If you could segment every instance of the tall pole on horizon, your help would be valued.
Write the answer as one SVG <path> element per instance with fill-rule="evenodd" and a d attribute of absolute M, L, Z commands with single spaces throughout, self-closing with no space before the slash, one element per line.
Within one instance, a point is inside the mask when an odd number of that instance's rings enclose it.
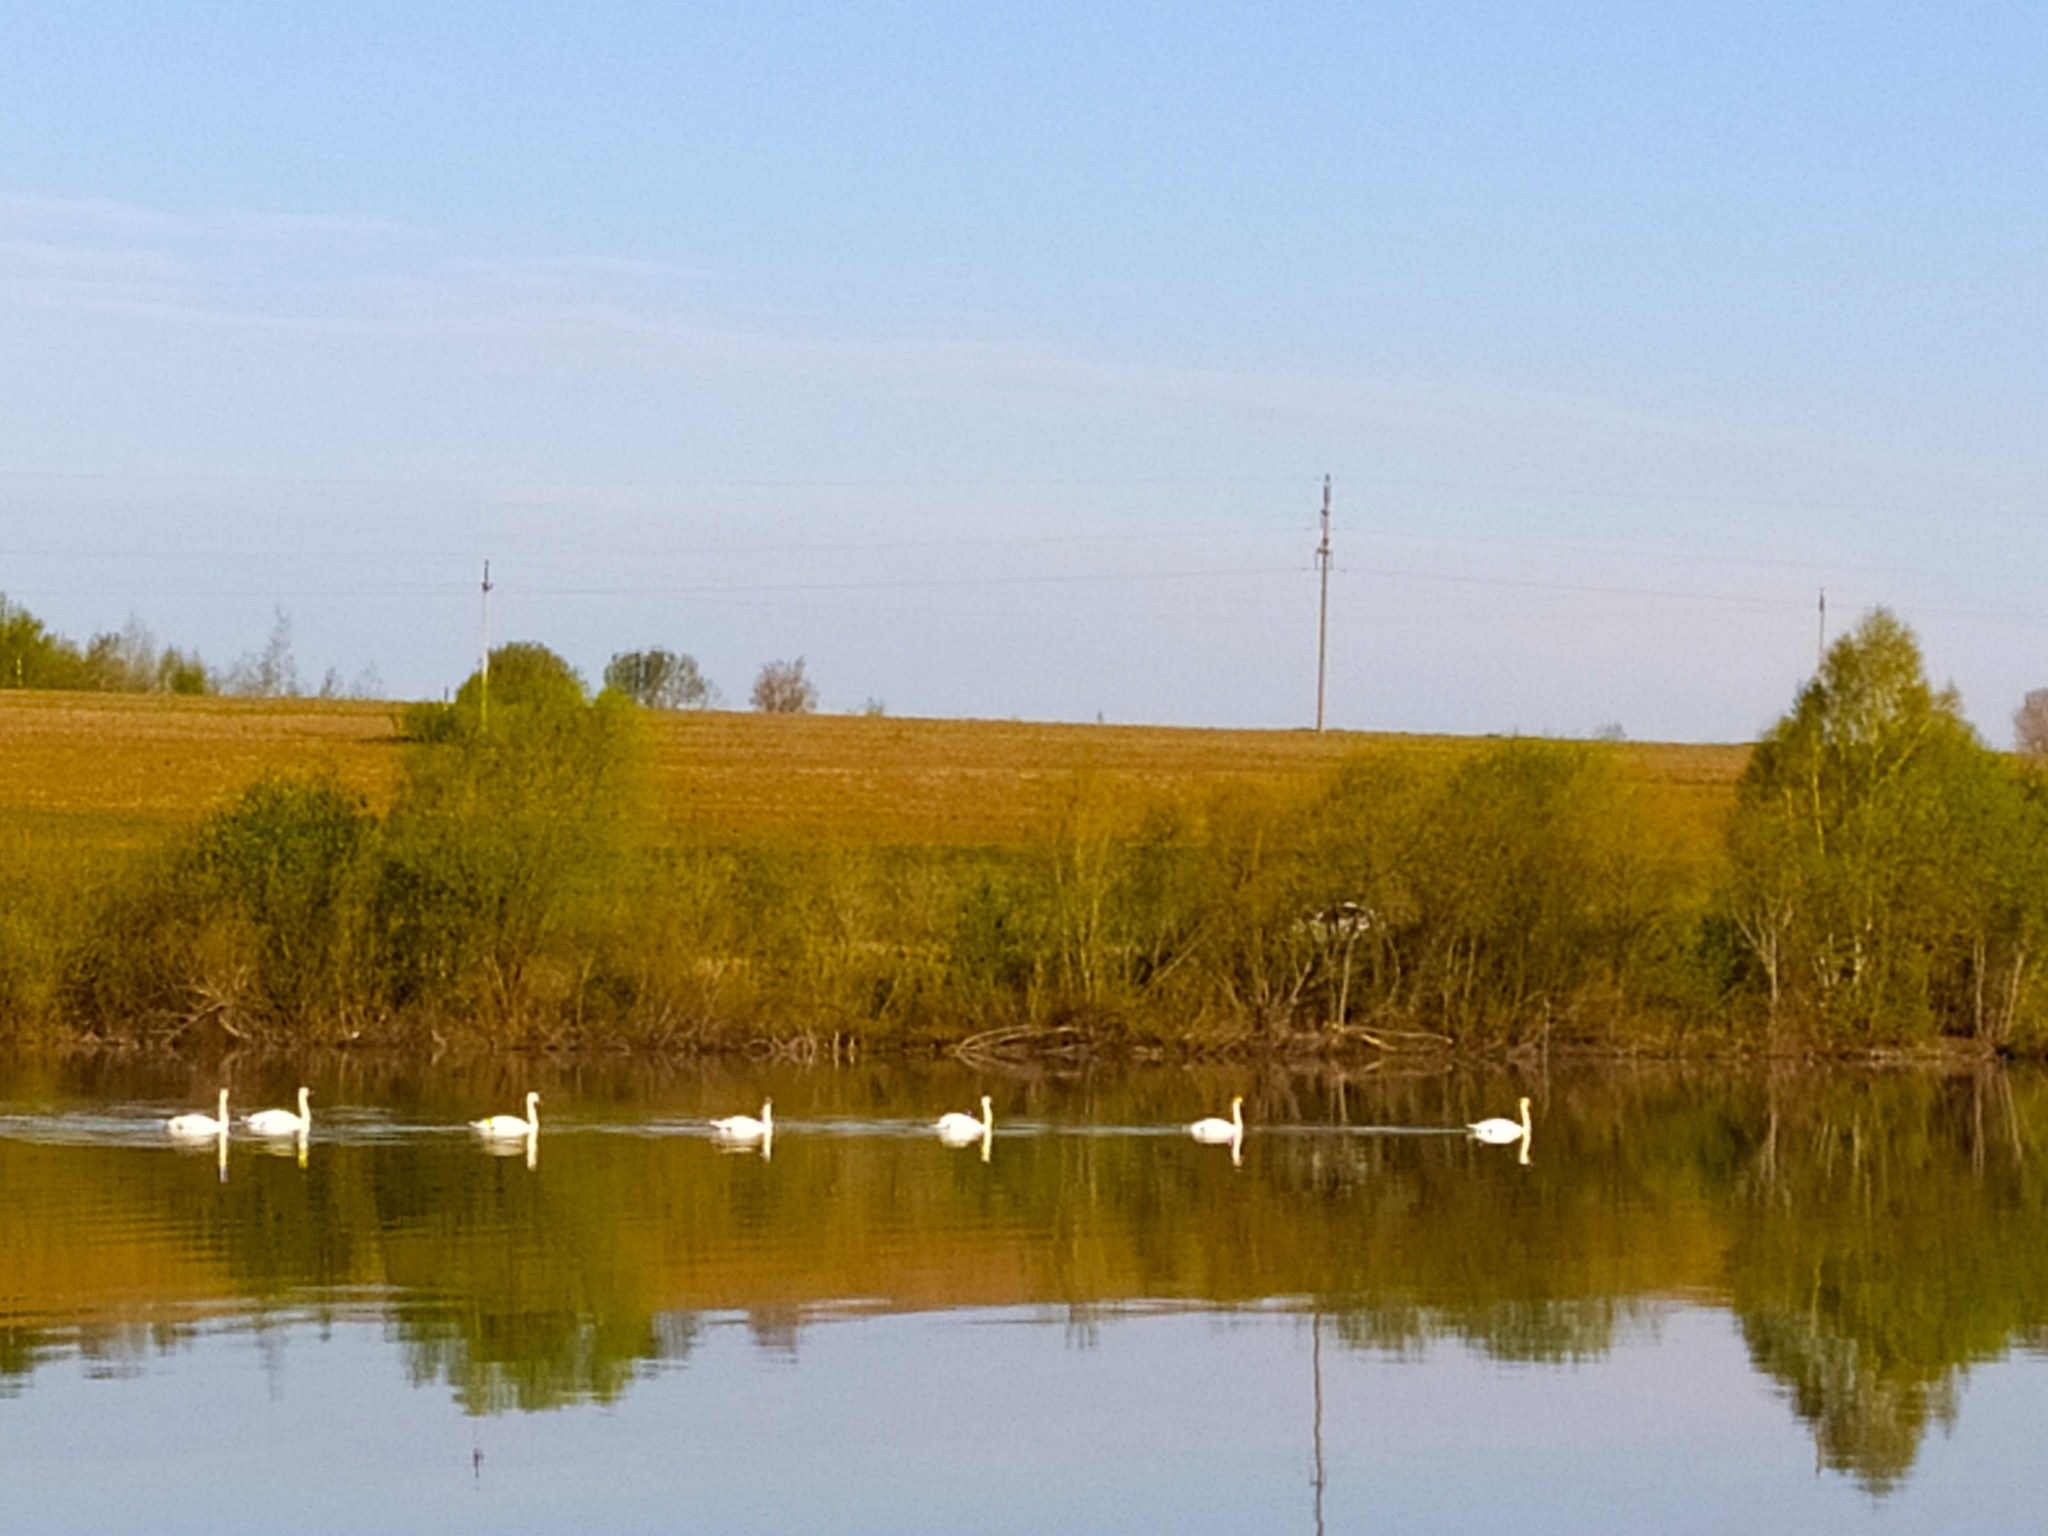
<path fill-rule="evenodd" d="M 1331 477 L 1325 474 L 1321 515 L 1321 540 L 1315 555 L 1320 576 L 1320 600 L 1318 634 L 1318 665 L 1315 730 L 1320 734 L 1324 729 L 1326 684 L 1328 581 L 1331 559 L 1330 521 L 1331 515 Z"/>
<path fill-rule="evenodd" d="M 481 587 L 481 647 L 479 713 L 479 728 L 487 727 L 489 666 L 490 660 L 490 622 L 489 599 L 492 589 L 489 558 L 483 561 L 483 573 Z"/>
<path fill-rule="evenodd" d="M 1824 667 L 1826 650 L 1826 594 L 1824 585 L 1819 588 L 1818 620 L 1817 672 Z"/>

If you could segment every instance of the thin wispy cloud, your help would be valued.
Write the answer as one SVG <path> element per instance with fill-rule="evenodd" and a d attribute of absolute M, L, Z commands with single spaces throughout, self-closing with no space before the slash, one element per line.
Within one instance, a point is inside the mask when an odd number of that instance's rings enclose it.
<path fill-rule="evenodd" d="M 70 245 L 24 239 L 0 238 L 0 267 L 67 274 L 106 274 L 170 276 L 180 264 L 169 253 L 150 249 Z"/>
<path fill-rule="evenodd" d="M 106 233 L 155 233 L 193 237 L 234 234 L 282 237 L 420 238 L 433 233 L 423 228 L 377 217 L 321 212 L 231 210 L 197 211 L 171 210 L 106 198 L 65 198 L 0 192 L 0 226 L 93 229 Z"/>
<path fill-rule="evenodd" d="M 1484 456 L 1518 471 L 1624 490 L 1692 485 L 1708 496 L 1823 493 L 1852 461 L 1860 493 L 1886 474 L 1932 481 L 1953 468 L 1876 444 L 1843 445 L 1791 428 L 1645 410 L 1632 402 L 1584 398 L 1487 382 L 1212 366 L 1196 358 L 1136 357 L 1040 337 L 818 334 L 790 315 L 778 325 L 738 323 L 712 305 L 715 274 L 655 258 L 587 251 L 516 257 L 450 248 L 450 240 L 394 221 L 317 213 L 173 212 L 106 200 L 0 196 L 0 306 L 136 327 L 133 345 L 147 354 L 150 327 L 263 337 L 409 357 L 436 351 L 486 374 L 765 383 L 808 381 L 851 398 L 881 396 L 951 409 L 965 403 L 1011 418 L 1080 423 L 1110 414 L 1159 422 L 1226 421 L 1239 431 L 1401 444 L 1439 458 Z"/>
<path fill-rule="evenodd" d="M 130 231 L 169 227 L 171 216 L 133 204 L 98 198 L 53 198 L 0 192 L 0 220 L 10 225 L 29 224 Z"/>

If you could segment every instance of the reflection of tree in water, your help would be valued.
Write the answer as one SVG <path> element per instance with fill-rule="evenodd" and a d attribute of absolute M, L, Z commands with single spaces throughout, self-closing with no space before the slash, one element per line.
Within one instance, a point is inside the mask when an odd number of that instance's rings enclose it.
<path fill-rule="evenodd" d="M 0 1396 L 14 1396 L 19 1394 L 40 1364 L 60 1353 L 61 1344 L 50 1337 L 47 1329 L 19 1325 L 0 1326 Z"/>
<path fill-rule="evenodd" d="M 1328 1315 L 1340 1339 L 1347 1345 L 1408 1359 L 1419 1359 L 1428 1345 L 1444 1339 L 1458 1339 L 1497 1361 L 1537 1364 L 1576 1364 L 1600 1358 L 1613 1348 L 1619 1336 L 1645 1311 L 1645 1305 L 1618 1298 L 1588 1297 L 1498 1301 L 1458 1307 L 1426 1306 L 1412 1303 L 1334 1304 Z"/>
<path fill-rule="evenodd" d="M 151 1356 L 168 1355 L 190 1344 L 196 1331 L 189 1322 L 156 1321 L 145 1323 L 90 1322 L 71 1327 L 16 1325 L 0 1327 L 0 1397 L 18 1396 L 41 1365 L 71 1356 L 84 1362 L 89 1379 L 106 1380 L 140 1376 Z"/>
<path fill-rule="evenodd" d="M 1954 1422 L 1962 1372 L 1970 1363 L 2001 1357 L 2048 1309 L 2048 1284 L 2035 1257 L 2048 1239 L 2048 1217 L 2038 1185 L 2023 1178 L 2022 1146 L 2008 1078 L 1988 1075 L 1871 1081 L 1801 1080 L 1794 1091 L 1770 1094 L 1752 1164 L 1740 1184 L 1729 1263 L 1737 1312 L 1755 1365 L 1780 1383 L 1798 1415 L 1812 1427 L 1822 1465 L 1854 1475 L 1878 1493 L 1896 1486 L 1910 1470 L 1929 1426 Z"/>
<path fill-rule="evenodd" d="M 400 1308 L 398 1320 L 409 1375 L 415 1386 L 441 1380 L 451 1385 L 464 1411 L 472 1415 L 555 1409 L 579 1401 L 609 1402 L 617 1398 L 645 1364 L 684 1358 L 696 1340 L 697 1322 L 689 1313 L 653 1317 L 510 1310 L 491 1312 L 472 1305 L 435 1308 Z"/>
<path fill-rule="evenodd" d="M 1929 1428 L 1954 1421 L 1963 1370 L 2032 1336 L 2048 1313 L 2048 1189 L 2024 1154 L 2023 1127 L 2045 1108 L 2042 1081 L 1999 1073 L 1874 1075 L 1813 1073 L 1772 1080 L 1719 1077 L 1614 1093 L 1579 1086 L 1554 1094 L 1551 1135 L 1526 1179 L 1443 1178 L 1456 1164 L 1382 1157 L 1370 1146 L 1320 1151 L 1314 1177 L 1283 1182 L 1340 1197 L 1359 1245 L 1323 1261 L 1344 1287 L 1318 1298 L 1339 1336 L 1351 1345 L 1415 1356 L 1439 1338 L 1457 1338 L 1500 1359 L 1566 1363 L 1600 1356 L 1638 1318 L 1654 1320 L 1661 1304 L 1634 1298 L 1690 1292 L 1728 1295 L 1757 1369 L 1778 1383 L 1815 1438 L 1821 1462 L 1883 1493 L 1908 1474 Z"/>
<path fill-rule="evenodd" d="M 747 1326 L 756 1344 L 765 1349 L 792 1356 L 796 1353 L 798 1332 L 803 1319 L 802 1311 L 794 1306 L 783 1304 L 751 1308 L 747 1315 Z"/>
<path fill-rule="evenodd" d="M 615 1399 L 649 1363 L 686 1357 L 702 1316 L 743 1317 L 760 1347 L 790 1351 L 805 1320 L 849 1297 L 897 1311 L 1032 1307 L 1085 1350 L 1130 1304 L 1314 1307 L 1331 1342 L 1411 1357 L 1449 1340 L 1505 1362 L 1574 1363 L 1599 1358 L 1682 1295 L 1725 1300 L 1743 1328 L 1755 1367 L 1780 1386 L 1829 1465 L 1882 1492 L 1908 1473 L 1928 1430 L 1956 1414 L 1962 1369 L 2044 1335 L 2048 1308 L 2048 1180 L 2023 1152 L 2025 1125 L 2048 1122 L 2048 1080 L 2037 1076 L 1819 1073 L 1774 1077 L 1680 1070 L 1560 1078 L 1540 1090 L 1535 1163 L 1525 1168 L 1459 1136 L 1394 1136 L 1385 1127 L 1457 1126 L 1509 1095 L 1423 1074 L 1352 1087 L 1349 1106 L 1303 1079 L 1247 1096 L 1254 1132 L 1242 1168 L 1174 1136 L 1014 1136 L 990 1163 L 941 1157 L 926 1139 L 791 1136 L 773 1159 L 720 1159 L 679 1138 L 562 1135 L 533 1169 L 443 1137 L 315 1147 L 311 1165 L 239 1152 L 230 1181 L 153 1149 L 0 1147 L 0 1293 L 37 1303 L 0 1335 L 0 1393 L 66 1356 L 112 1374 L 191 1339 L 188 1308 L 231 1296 L 259 1319 L 323 1318 L 362 1294 L 377 1297 L 415 1382 L 444 1383 L 476 1414 Z M 1241 1086 L 1236 1067 L 1217 1083 L 1142 1073 L 1016 1089 L 1016 1117 L 1124 1127 L 1165 1126 Z M 788 1096 L 814 1118 L 899 1116 L 905 1100 L 961 1102 L 958 1081 L 921 1089 L 897 1075 L 819 1074 Z M 1351 1133 L 1296 1130 L 1349 1120 Z"/>
<path fill-rule="evenodd" d="M 1064 1311 L 1064 1339 L 1069 1348 L 1084 1352 L 1092 1351 L 1100 1347 L 1102 1328 L 1106 1309 L 1098 1305 L 1088 1304 L 1073 1304 Z"/>
<path fill-rule="evenodd" d="M 378 1149 L 368 1182 L 388 1277 L 402 1286 L 392 1311 L 413 1382 L 446 1381 L 467 1413 L 546 1410 L 581 1401 L 612 1401 L 647 1363 L 684 1357 L 695 1339 L 696 1321 L 686 1312 L 663 1312 L 651 1294 L 646 1229 L 617 1230 L 634 1170 L 606 1163 L 567 1179 L 545 1166 L 538 1178 L 513 1159 L 449 1158 L 416 1146 Z"/>
<path fill-rule="evenodd" d="M 1904 1372 L 1876 1360 L 1860 1341 L 1830 1332 L 1816 1313 L 1780 1312 L 1745 1315 L 1742 1329 L 1755 1365 L 1783 1383 L 1797 1414 L 1812 1427 L 1821 1463 L 1831 1469 L 1856 1474 L 1874 1493 L 1892 1490 L 1910 1470 L 1930 1421 L 1947 1430 L 1953 1423 L 1958 1403 L 1957 1372 Z"/>

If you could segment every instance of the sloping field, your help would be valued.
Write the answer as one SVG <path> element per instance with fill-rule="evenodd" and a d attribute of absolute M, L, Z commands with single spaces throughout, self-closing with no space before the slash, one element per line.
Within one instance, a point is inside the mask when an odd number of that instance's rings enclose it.
<path fill-rule="evenodd" d="M 650 717 L 655 789 L 661 812 L 679 835 L 737 844 L 1015 846 L 1080 793 L 1096 804 L 1202 797 L 1231 781 L 1309 788 L 1349 753 L 1368 749 L 1448 758 L 1483 745 L 1483 739 L 1338 732 L 1263 731 L 714 713 Z M 327 765 L 380 808 L 388 799 L 402 760 L 390 705 L 350 701 L 198 699 L 0 691 L 0 848 L 72 849 L 82 854 L 157 843 L 267 770 Z M 1624 755 L 1678 836 L 1705 838 L 1717 827 L 1748 749 L 1742 746 L 1629 745 Z"/>
<path fill-rule="evenodd" d="M 381 804 L 395 779 L 400 755 L 389 706 L 333 701 L 265 701 L 30 692 L 0 692 L 0 847 L 56 845 L 82 853 L 153 844 L 231 796 L 266 770 L 331 762 L 345 781 Z"/>

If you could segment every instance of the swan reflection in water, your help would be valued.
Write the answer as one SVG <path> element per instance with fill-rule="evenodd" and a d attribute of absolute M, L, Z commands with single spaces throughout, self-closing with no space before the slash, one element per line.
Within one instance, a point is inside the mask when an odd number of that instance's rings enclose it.
<path fill-rule="evenodd" d="M 202 1156 L 209 1152 L 213 1152 L 219 1182 L 227 1182 L 228 1172 L 229 1134 L 224 1127 L 213 1136 L 207 1137 L 188 1134 L 179 1136 L 175 1142 L 175 1150 L 182 1155 Z"/>
<path fill-rule="evenodd" d="M 523 1153 L 526 1166 L 529 1170 L 537 1168 L 538 1140 L 537 1132 L 530 1132 L 523 1136 L 496 1136 L 484 1138 L 481 1144 L 483 1152 L 496 1157 L 514 1157 Z"/>
<path fill-rule="evenodd" d="M 268 1156 L 281 1158 L 288 1156 L 293 1157 L 298 1167 L 304 1169 L 309 1165 L 309 1133 L 302 1130 L 290 1137 L 278 1136 L 266 1137 L 258 1143 L 258 1150 Z"/>

